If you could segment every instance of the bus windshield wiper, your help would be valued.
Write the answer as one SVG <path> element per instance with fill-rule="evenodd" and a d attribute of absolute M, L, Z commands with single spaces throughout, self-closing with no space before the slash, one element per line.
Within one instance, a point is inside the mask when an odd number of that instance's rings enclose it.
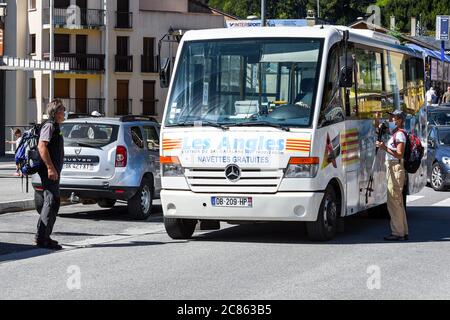
<path fill-rule="evenodd" d="M 193 127 L 198 126 L 200 127 L 209 126 L 222 129 L 223 130 L 229 130 L 229 128 L 228 126 L 217 123 L 212 122 L 205 120 L 199 120 L 197 121 L 185 121 L 177 123 L 172 125 L 168 125 L 168 127 L 178 127 L 176 126 L 185 127 Z"/>
<path fill-rule="evenodd" d="M 233 124 L 229 124 L 225 126 L 230 127 L 235 127 L 258 126 L 265 126 L 277 128 L 281 130 L 288 131 L 289 133 L 290 129 L 290 128 L 286 126 L 279 124 L 274 123 L 267 121 L 254 121 L 252 122 L 245 122 Z"/>

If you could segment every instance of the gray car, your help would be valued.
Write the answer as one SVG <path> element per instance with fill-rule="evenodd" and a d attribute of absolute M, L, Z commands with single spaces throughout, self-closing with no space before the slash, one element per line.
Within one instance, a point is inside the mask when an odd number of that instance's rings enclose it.
<path fill-rule="evenodd" d="M 152 213 L 152 201 L 160 196 L 161 187 L 159 153 L 159 125 L 153 118 L 140 116 L 125 116 L 121 118 L 81 118 L 68 120 L 61 125 L 61 130 L 64 136 L 64 146 L 65 151 L 64 166 L 61 175 L 61 198 L 76 202 L 89 203 L 96 202 L 100 207 L 107 208 L 113 207 L 117 200 L 128 201 L 128 212 L 134 219 L 146 219 Z M 32 182 L 35 192 L 35 199 L 36 209 L 40 211 L 43 199 L 41 182 L 38 175 L 34 175 Z"/>

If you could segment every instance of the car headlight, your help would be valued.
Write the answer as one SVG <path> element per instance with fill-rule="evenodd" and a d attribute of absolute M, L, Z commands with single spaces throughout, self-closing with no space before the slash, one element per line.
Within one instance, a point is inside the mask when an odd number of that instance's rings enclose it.
<path fill-rule="evenodd" d="M 443 157 L 442 160 L 442 162 L 446 165 L 450 165 L 450 157 Z"/>
<path fill-rule="evenodd" d="M 162 176 L 165 177 L 177 177 L 184 176 L 184 168 L 182 167 L 178 157 L 160 157 L 160 161 L 162 168 Z"/>
<path fill-rule="evenodd" d="M 287 169 L 286 167 L 284 178 L 314 178 L 317 174 L 319 166 L 319 158 L 314 157 L 310 158 L 300 158 L 294 157 L 290 159 Z"/>

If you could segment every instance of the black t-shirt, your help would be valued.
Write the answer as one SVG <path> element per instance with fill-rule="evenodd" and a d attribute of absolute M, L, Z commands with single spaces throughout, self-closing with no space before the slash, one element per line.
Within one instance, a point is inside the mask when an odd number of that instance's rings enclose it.
<path fill-rule="evenodd" d="M 59 124 L 51 121 L 43 123 L 40 133 L 40 137 L 39 141 L 49 142 L 47 146 L 53 164 L 59 176 L 62 170 L 64 161 L 64 140 L 60 128 Z M 47 174 L 48 169 L 44 163 L 41 172 Z"/>

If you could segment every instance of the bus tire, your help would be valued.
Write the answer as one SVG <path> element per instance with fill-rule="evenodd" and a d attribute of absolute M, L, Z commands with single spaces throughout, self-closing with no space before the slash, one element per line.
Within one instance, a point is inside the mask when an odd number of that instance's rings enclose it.
<path fill-rule="evenodd" d="M 323 199 L 319 208 L 318 214 L 317 221 L 313 222 L 308 222 L 306 223 L 308 238 L 313 241 L 321 241 L 321 242 L 330 240 L 334 238 L 337 232 L 339 215 L 339 202 L 337 198 L 334 190 L 332 186 L 328 186 L 325 192 Z"/>
<path fill-rule="evenodd" d="M 190 239 L 194 232 L 195 228 L 197 224 L 197 220 L 185 219 L 172 218 L 168 218 L 164 217 L 164 224 L 167 234 L 173 239 Z"/>

